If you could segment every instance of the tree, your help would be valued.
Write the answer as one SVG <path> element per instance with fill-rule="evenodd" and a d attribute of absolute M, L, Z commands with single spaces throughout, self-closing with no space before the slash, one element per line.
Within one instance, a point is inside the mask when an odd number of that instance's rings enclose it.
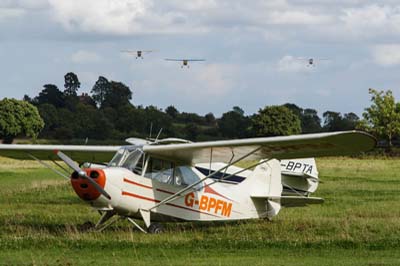
<path fill-rule="evenodd" d="M 8 99 L 6 98 L 0 101 L 0 135 L 3 139 L 3 143 L 11 143 L 14 138 L 19 135 L 24 135 L 36 139 L 40 131 L 44 127 L 44 123 L 40 116 L 38 111 L 36 107 L 29 103 L 25 101 L 21 101 L 14 99 Z"/>
<path fill-rule="evenodd" d="M 394 137 L 400 133 L 400 104 L 396 102 L 391 90 L 383 91 L 378 91 L 374 89 L 370 88 L 368 93 L 371 94 L 371 100 L 372 104 L 370 107 L 366 108 L 363 114 L 363 118 L 360 122 L 358 126 L 361 129 L 363 129 L 373 134 L 379 138 L 383 138 L 387 141 L 389 150 L 392 148 L 392 141 Z"/>
<path fill-rule="evenodd" d="M 102 107 L 111 107 L 116 109 L 121 106 L 123 106 L 130 103 L 130 101 L 132 98 L 132 93 L 128 86 L 127 87 L 124 83 L 120 82 L 111 81 L 109 91 L 106 92 L 104 100 L 102 104 Z"/>
<path fill-rule="evenodd" d="M 307 108 L 308 109 L 303 109 L 294 104 L 290 103 L 287 103 L 282 106 L 284 106 L 291 110 L 294 114 L 298 116 L 301 122 L 301 125 L 302 133 L 311 133 L 320 132 L 321 130 L 321 120 L 318 116 L 316 110 Z"/>
<path fill-rule="evenodd" d="M 57 109 L 58 108 L 64 107 L 65 103 L 65 99 L 63 93 L 59 90 L 57 86 L 53 84 L 47 84 L 43 86 L 44 88 L 39 94 L 38 96 L 34 98 L 33 102 L 38 105 L 45 104 L 45 103 L 54 105 Z"/>
<path fill-rule="evenodd" d="M 109 93 L 111 86 L 109 82 L 105 77 L 101 76 L 100 75 L 98 79 L 96 82 L 93 87 L 91 91 L 93 100 L 94 100 L 99 107 L 102 106 L 103 103 L 105 99 L 107 93 Z"/>
<path fill-rule="evenodd" d="M 343 117 L 343 130 L 352 130 L 356 129 L 357 126 L 359 122 L 359 118 L 355 113 L 351 112 L 349 113 L 345 113 Z"/>
<path fill-rule="evenodd" d="M 65 82 L 64 87 L 65 87 L 64 94 L 64 95 L 69 96 L 77 96 L 77 92 L 81 85 L 78 78 L 76 74 L 72 72 L 68 72 L 64 77 Z"/>
<path fill-rule="evenodd" d="M 343 127 L 342 118 L 341 114 L 339 112 L 327 111 L 323 113 L 324 123 L 324 129 L 331 132 L 334 131 L 338 131 L 342 130 Z"/>
<path fill-rule="evenodd" d="M 169 106 L 165 109 L 165 113 L 167 113 L 170 117 L 174 119 L 179 115 L 179 111 L 173 106 L 171 106 L 173 105 Z"/>
<path fill-rule="evenodd" d="M 252 121 L 252 125 L 254 132 L 256 136 L 276 136 L 297 134 L 301 133 L 300 118 L 285 106 L 268 106 L 263 109 L 259 110 L 258 114 L 254 115 Z"/>
<path fill-rule="evenodd" d="M 228 138 L 243 138 L 248 136 L 248 130 L 251 124 L 251 122 L 249 118 L 244 116 L 239 112 L 233 110 L 223 114 L 221 118 L 218 121 L 218 126 L 221 133 L 223 137 Z"/>
<path fill-rule="evenodd" d="M 210 112 L 211 113 L 207 113 L 205 116 L 205 120 L 207 124 L 214 127 L 215 125 L 216 127 L 216 120 L 214 114 Z"/>
<path fill-rule="evenodd" d="M 344 116 L 342 116 L 339 112 L 327 111 L 323 114 L 324 120 L 324 130 L 332 132 L 332 131 L 336 131 L 353 130 L 355 129 L 357 124 L 358 124 L 359 118 L 356 114 L 352 113 L 352 112 L 344 114 Z"/>
<path fill-rule="evenodd" d="M 244 116 L 244 110 L 238 106 L 234 106 L 232 109 L 232 110 L 242 116 Z"/>
<path fill-rule="evenodd" d="M 316 110 L 308 108 L 303 110 L 303 115 L 302 113 L 301 121 L 302 133 L 314 133 L 319 132 L 322 130 L 321 125 L 321 120 L 319 116 L 318 115 Z"/>

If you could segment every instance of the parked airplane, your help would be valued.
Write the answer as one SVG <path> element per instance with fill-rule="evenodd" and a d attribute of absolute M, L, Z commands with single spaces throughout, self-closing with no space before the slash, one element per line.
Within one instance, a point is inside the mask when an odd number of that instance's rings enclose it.
<path fill-rule="evenodd" d="M 168 58 L 164 60 L 169 61 L 181 61 L 182 63 L 181 67 L 182 69 L 185 65 L 188 69 L 189 67 L 188 62 L 199 61 L 205 61 L 205 59 L 170 59 Z"/>
<path fill-rule="evenodd" d="M 158 233 L 162 231 L 162 225 L 156 222 L 169 221 L 221 221 L 264 218 L 271 219 L 280 212 L 281 207 L 292 207 L 323 203 L 323 199 L 310 196 L 318 187 L 319 178 L 314 159 L 295 159 L 314 156 L 347 155 L 369 150 L 375 147 L 376 141 L 371 135 L 357 131 L 323 133 L 289 136 L 201 142 L 194 143 L 186 140 L 173 138 L 151 141 L 131 138 L 126 141 L 131 144 L 126 146 L 48 145 L 32 145 L 4 144 L 0 145 L 0 156 L 20 159 L 29 158 L 34 159 L 61 175 L 69 179 L 75 192 L 80 198 L 102 214 L 94 229 L 101 231 L 119 219 L 125 218 L 143 232 Z M 74 172 L 65 174 L 63 168 L 57 169 L 44 160 L 52 160 L 60 166 L 55 160 L 62 159 Z M 244 169 L 235 165 L 242 160 L 250 161 Z M 134 219 L 143 219 L 146 229 L 142 228 Z M 80 168 L 75 161 L 82 163 Z"/>

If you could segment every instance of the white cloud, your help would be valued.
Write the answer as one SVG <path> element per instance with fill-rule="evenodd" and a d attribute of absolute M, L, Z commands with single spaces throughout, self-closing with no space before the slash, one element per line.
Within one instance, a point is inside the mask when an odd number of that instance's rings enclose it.
<path fill-rule="evenodd" d="M 307 67 L 307 61 L 304 60 L 306 59 L 301 58 L 297 58 L 290 55 L 286 55 L 280 59 L 277 64 L 277 70 L 281 72 L 301 72 L 308 71 L 311 69 Z"/>
<path fill-rule="evenodd" d="M 400 63 L 400 44 L 387 44 L 383 45 L 378 45 L 372 48 L 372 55 L 375 62 L 379 65 L 386 66 L 390 66 L 399 65 Z"/>
<path fill-rule="evenodd" d="M 340 20 L 344 25 L 343 30 L 354 35 L 363 37 L 374 36 L 380 36 L 384 34 L 396 34 L 400 33 L 400 6 L 378 5 L 374 4 L 356 8 L 348 8 L 343 10 L 343 14 L 340 16 Z"/>
<path fill-rule="evenodd" d="M 97 54 L 90 51 L 80 50 L 71 55 L 71 61 L 75 63 L 95 63 L 101 61 L 101 57 Z"/>
<path fill-rule="evenodd" d="M 23 16 L 25 12 L 23 10 L 16 8 L 0 8 L 0 22 L 3 21 L 19 17 Z"/>
<path fill-rule="evenodd" d="M 285 25 L 289 24 L 298 25 L 312 25 L 317 24 L 317 25 L 329 23 L 333 21 L 331 17 L 327 15 L 321 14 L 312 14 L 311 12 L 300 10 L 286 10 L 284 11 L 274 11 L 270 13 L 269 18 L 269 23 Z"/>
<path fill-rule="evenodd" d="M 73 31 L 78 30 L 78 31 L 104 33 L 121 34 L 128 34 L 134 32 L 138 32 L 142 31 L 142 26 L 138 20 L 145 15 L 147 8 L 152 5 L 150 0 L 82 0 L 78 1 L 68 0 L 49 0 L 51 6 L 54 11 L 54 19 L 61 23 L 66 28 Z"/>
<path fill-rule="evenodd" d="M 210 97 L 217 97 L 222 96 L 228 94 L 230 90 L 234 88 L 234 81 L 237 74 L 238 70 L 235 66 L 226 64 L 208 64 L 200 70 L 200 72 L 196 78 L 198 83 L 202 87 L 199 93 L 205 96 Z"/>

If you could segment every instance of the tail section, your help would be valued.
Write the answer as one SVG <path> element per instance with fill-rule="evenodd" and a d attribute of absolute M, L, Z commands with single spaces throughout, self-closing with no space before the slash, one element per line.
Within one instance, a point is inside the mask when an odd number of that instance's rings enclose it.
<path fill-rule="evenodd" d="M 278 214 L 282 206 L 291 207 L 305 206 L 311 204 L 320 204 L 324 200 L 320 198 L 309 197 L 309 194 L 315 191 L 318 185 L 318 173 L 314 158 L 308 159 L 301 159 L 285 160 L 279 161 L 275 159 L 270 160 L 256 167 L 251 175 L 247 179 L 250 192 L 250 196 L 261 211 L 259 215 L 270 219 Z"/>
<path fill-rule="evenodd" d="M 281 174 L 280 163 L 277 159 L 273 159 L 261 164 L 255 168 L 251 176 L 250 181 L 252 184 L 252 188 L 251 197 L 254 199 L 260 198 L 265 200 L 265 206 L 266 212 L 265 216 L 270 219 L 278 214 L 281 208 L 280 198 L 282 194 L 282 188 Z"/>
<path fill-rule="evenodd" d="M 286 195 L 308 195 L 316 191 L 319 182 L 318 173 L 317 167 L 314 158 L 307 158 L 305 159 L 301 159 L 281 160 L 280 164 L 282 176 L 283 194 Z"/>

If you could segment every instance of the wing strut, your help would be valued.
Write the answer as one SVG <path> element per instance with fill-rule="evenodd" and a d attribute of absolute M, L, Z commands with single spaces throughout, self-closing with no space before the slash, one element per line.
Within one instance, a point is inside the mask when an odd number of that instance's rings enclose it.
<path fill-rule="evenodd" d="M 70 180 L 70 178 L 66 175 L 60 171 L 54 168 L 48 164 L 32 155 L 28 153 L 27 154 L 28 156 L 36 161 L 45 167 L 49 169 L 55 173 L 63 177 L 68 180 Z M 61 169 L 65 170 L 65 169 L 57 164 Z"/>
<path fill-rule="evenodd" d="M 181 193 L 183 193 L 190 190 L 194 187 L 201 183 L 205 180 L 212 177 L 217 174 L 224 170 L 225 170 L 234 164 L 248 157 L 261 149 L 261 147 L 259 147 L 246 154 L 235 160 L 233 160 L 234 154 L 232 151 L 232 157 L 230 161 L 227 165 L 223 167 L 211 174 L 210 174 L 194 183 L 185 188 L 184 188 L 172 195 L 163 200 L 152 207 L 147 210 L 149 211 L 167 203 L 177 198 L 183 194 Z M 228 178 L 233 175 L 229 175 L 224 178 L 224 179 Z"/>

